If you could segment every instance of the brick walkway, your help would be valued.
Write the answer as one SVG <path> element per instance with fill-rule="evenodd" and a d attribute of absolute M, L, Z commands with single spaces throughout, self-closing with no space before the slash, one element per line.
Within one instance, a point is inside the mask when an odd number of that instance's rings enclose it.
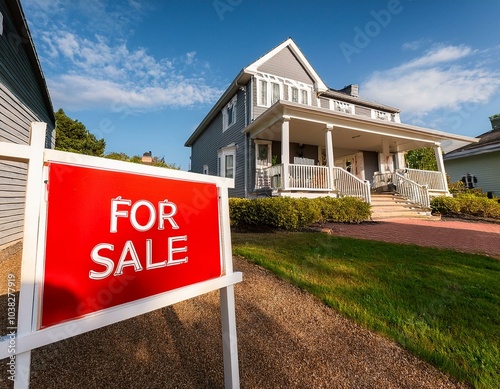
<path fill-rule="evenodd" d="M 425 246 L 455 249 L 459 251 L 485 254 L 500 259 L 500 224 L 477 222 L 462 221 L 450 219 L 436 220 L 410 219 L 389 219 L 383 221 L 360 224 L 330 224 L 325 227 L 331 228 L 331 234 L 335 236 L 346 236 L 355 238 L 375 240 L 388 242 L 414 244 Z"/>

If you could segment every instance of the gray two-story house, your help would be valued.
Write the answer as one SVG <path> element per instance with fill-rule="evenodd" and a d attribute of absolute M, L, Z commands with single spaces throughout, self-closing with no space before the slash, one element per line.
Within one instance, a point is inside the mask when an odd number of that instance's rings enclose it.
<path fill-rule="evenodd" d="M 447 194 L 448 190 L 442 155 L 441 143 L 447 139 L 473 143 L 476 139 L 401 123 L 399 109 L 360 98 L 357 84 L 338 90 L 328 88 L 291 38 L 282 43 L 254 62 L 243 68 L 186 142 L 184 146 L 191 147 L 191 171 L 234 178 L 235 186 L 230 192 L 230 196 L 247 198 L 263 195 L 312 197 L 319 196 L 358 196 L 370 202 L 370 191 L 377 187 L 394 187 L 393 183 L 408 191 L 416 185 L 432 195 Z M 433 147 L 439 172 L 416 171 L 405 167 L 405 151 L 422 147 Z"/>
<path fill-rule="evenodd" d="M 47 122 L 46 147 L 53 147 L 55 140 L 55 116 L 46 84 L 22 8 L 19 0 L 0 0 L 0 141 L 21 144 L 29 144 L 31 122 Z M 22 238 L 27 168 L 26 163 L 4 160 L 0 159 L 0 247 L 4 246 Z"/>

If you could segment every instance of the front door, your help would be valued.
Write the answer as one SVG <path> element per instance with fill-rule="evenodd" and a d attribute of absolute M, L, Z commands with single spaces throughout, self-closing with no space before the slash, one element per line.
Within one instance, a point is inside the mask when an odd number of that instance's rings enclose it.
<path fill-rule="evenodd" d="M 270 187 L 270 178 L 266 169 L 272 166 L 272 153 L 271 149 L 272 141 L 262 141 L 258 140 L 260 141 L 255 141 L 255 145 L 256 177 L 256 187 L 261 188 Z"/>

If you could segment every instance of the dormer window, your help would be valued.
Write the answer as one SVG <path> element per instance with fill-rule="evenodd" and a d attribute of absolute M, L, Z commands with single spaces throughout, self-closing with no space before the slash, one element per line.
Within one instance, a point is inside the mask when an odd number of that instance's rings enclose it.
<path fill-rule="evenodd" d="M 232 99 L 224 108 L 222 112 L 223 116 L 223 131 L 225 131 L 230 127 L 236 122 L 236 109 L 237 95 L 235 95 Z"/>

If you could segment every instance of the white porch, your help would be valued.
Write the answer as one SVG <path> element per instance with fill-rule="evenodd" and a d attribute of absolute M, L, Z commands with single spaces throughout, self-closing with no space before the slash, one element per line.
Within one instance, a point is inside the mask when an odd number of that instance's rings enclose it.
<path fill-rule="evenodd" d="M 279 101 L 244 130 L 248 137 L 250 150 L 249 169 L 256 193 L 267 193 L 272 195 L 313 197 L 322 196 L 356 196 L 370 203 L 370 191 L 388 185 L 422 206 L 428 206 L 430 195 L 447 195 L 448 190 L 441 148 L 441 141 L 458 138 L 462 141 L 464 137 L 406 125 L 313 107 L 305 107 L 292 103 Z M 422 147 L 431 147 L 435 150 L 438 172 L 412 170 L 405 167 L 404 155 L 406 151 Z"/>

